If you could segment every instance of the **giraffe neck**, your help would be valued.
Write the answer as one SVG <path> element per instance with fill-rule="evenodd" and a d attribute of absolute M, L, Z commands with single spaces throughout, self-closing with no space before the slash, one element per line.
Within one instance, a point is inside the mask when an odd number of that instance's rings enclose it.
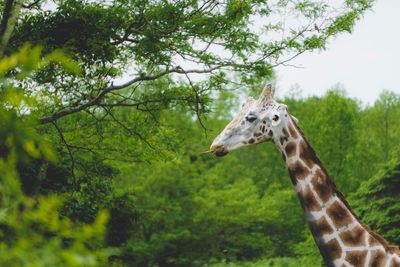
<path fill-rule="evenodd" d="M 299 198 L 314 239 L 325 261 L 328 266 L 400 266 L 400 258 L 394 247 L 389 246 L 385 240 L 377 234 L 368 229 L 363 223 L 358 220 L 343 196 L 338 190 L 312 148 L 295 122 L 291 118 L 287 127 L 282 129 L 281 137 L 273 140 L 282 154 L 291 179 Z"/>

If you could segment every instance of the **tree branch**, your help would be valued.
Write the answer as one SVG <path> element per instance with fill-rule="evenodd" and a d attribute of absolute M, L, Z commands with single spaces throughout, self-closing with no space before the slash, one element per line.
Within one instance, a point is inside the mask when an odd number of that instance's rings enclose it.
<path fill-rule="evenodd" d="M 2 20 L 0 26 L 0 33 L 1 37 L 0 42 L 0 58 L 2 58 L 7 45 L 13 31 L 20 12 L 21 7 L 23 3 L 23 0 L 7 0 L 7 1 L 4 8 Z"/>
<path fill-rule="evenodd" d="M 233 66 L 233 64 L 226 64 L 224 65 L 220 65 L 207 69 L 197 69 L 185 70 L 178 66 L 172 69 L 165 70 L 155 75 L 149 76 L 140 76 L 120 85 L 114 85 L 112 84 L 100 91 L 100 93 L 95 97 L 83 104 L 61 110 L 49 116 L 40 118 L 39 121 L 40 124 L 45 124 L 50 123 L 59 119 L 63 117 L 74 113 L 79 112 L 90 107 L 99 105 L 104 97 L 108 94 L 114 91 L 120 90 L 128 87 L 136 83 L 146 81 L 150 81 L 155 80 L 169 74 L 174 73 L 180 74 L 199 73 L 209 73 L 216 70 L 224 67 Z"/>
<path fill-rule="evenodd" d="M 22 4 L 22 7 L 26 9 L 30 9 L 34 7 L 39 4 L 41 0 L 36 0 L 31 3 L 26 5 L 24 4 Z"/>
<path fill-rule="evenodd" d="M 11 13 L 14 2 L 14 0 L 7 0 L 5 3 L 4 8 L 0 25 L 0 34 L 1 36 L 4 34 L 7 24 L 9 18 Z"/>

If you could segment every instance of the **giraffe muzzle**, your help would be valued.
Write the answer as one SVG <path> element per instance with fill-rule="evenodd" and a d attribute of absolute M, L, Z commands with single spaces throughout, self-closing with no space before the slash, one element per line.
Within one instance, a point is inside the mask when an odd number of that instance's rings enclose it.
<path fill-rule="evenodd" d="M 228 151 L 224 146 L 220 145 L 212 145 L 210 148 L 210 150 L 212 153 L 218 157 L 221 157 L 226 155 L 227 153 L 228 155 Z"/>

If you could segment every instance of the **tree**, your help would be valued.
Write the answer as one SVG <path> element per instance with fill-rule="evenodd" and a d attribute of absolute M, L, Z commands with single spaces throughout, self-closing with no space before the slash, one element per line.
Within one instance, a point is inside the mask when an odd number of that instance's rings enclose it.
<path fill-rule="evenodd" d="M 372 5 L 372 0 L 356 0 L 346 1 L 341 8 L 335 8 L 322 1 L 244 1 L 240 0 L 222 1 L 194 1 L 190 0 L 172 1 L 117 0 L 109 1 L 53 0 L 51 10 L 42 0 L 24 5 L 6 50 L 7 55 L 18 49 L 25 42 L 42 45 L 46 51 L 61 49 L 80 63 L 83 71 L 79 76 L 74 76 L 53 65 L 49 66 L 27 82 L 26 92 L 41 97 L 43 107 L 39 112 L 39 122 L 43 124 L 54 122 L 65 116 L 82 111 L 92 114 L 106 114 L 117 106 L 132 107 L 145 112 L 147 104 L 158 102 L 183 101 L 199 116 L 204 109 L 205 97 L 225 83 L 234 80 L 249 85 L 268 78 L 274 67 L 285 63 L 304 52 L 324 48 L 330 38 L 342 32 L 350 32 L 355 22 Z M 157 89 L 161 98 L 147 94 L 146 89 L 153 81 L 168 78 L 168 83 Z M 10 22 L 8 5 L 16 9 L 19 2 L 10 0 L 4 8 L 4 20 Z M 184 90 L 170 99 L 167 94 L 183 86 Z M 283 13 L 296 18 L 297 23 L 282 23 L 289 20 Z M 226 75 L 233 71 L 238 76 L 236 80 Z M 124 83 L 117 77 L 126 77 Z M 199 75 L 206 79 L 199 79 L 194 76 Z"/>
<path fill-rule="evenodd" d="M 372 106 L 368 106 L 360 110 L 356 126 L 356 141 L 351 152 L 350 158 L 352 167 L 349 174 L 359 183 L 371 177 L 371 174 L 376 173 L 392 159 L 396 157 L 399 151 L 398 138 L 400 131 L 397 122 L 399 115 L 399 110 L 400 104 L 398 95 L 393 92 L 387 91 L 383 91 L 376 102 Z"/>
<path fill-rule="evenodd" d="M 31 193 L 27 195 L 24 189 L 30 189 L 26 182 L 45 176 L 46 165 L 37 164 L 43 162 L 55 164 L 56 156 L 48 140 L 35 131 L 37 121 L 35 117 L 28 113 L 23 113 L 23 109 L 28 106 L 34 110 L 36 104 L 35 100 L 24 96 L 21 92 L 21 88 L 13 87 L 4 76 L 9 71 L 18 71 L 21 79 L 39 68 L 51 63 L 62 63 L 62 60 L 55 60 L 56 57 L 65 59 L 62 54 L 51 54 L 41 57 L 40 50 L 26 46 L 18 52 L 0 61 L 0 169 L 0 266 L 98 266 L 105 263 L 107 259 L 107 252 L 102 244 L 108 215 L 105 211 L 97 212 L 91 224 L 82 224 L 74 222 L 60 213 L 64 200 L 62 194 L 36 195 Z M 29 177 L 29 167 L 36 164 L 39 170 L 35 177 Z"/>
<path fill-rule="evenodd" d="M 400 165 L 399 160 L 394 159 L 378 172 L 371 178 L 363 183 L 362 184 L 355 194 L 351 195 L 351 202 L 355 208 L 355 210 L 364 222 L 394 245 L 400 245 L 400 208 L 399 201 L 400 195 L 398 189 L 400 186 Z"/>

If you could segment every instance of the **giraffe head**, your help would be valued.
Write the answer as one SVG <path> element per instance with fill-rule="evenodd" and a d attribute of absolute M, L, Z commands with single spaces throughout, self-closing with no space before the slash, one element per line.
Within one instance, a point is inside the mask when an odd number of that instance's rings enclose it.
<path fill-rule="evenodd" d="M 277 141 L 281 138 L 282 132 L 286 127 L 290 117 L 287 111 L 286 105 L 275 102 L 273 98 L 274 94 L 274 90 L 270 84 L 265 87 L 258 100 L 254 100 L 252 97 L 248 97 L 242 105 L 241 110 L 215 139 L 209 150 L 217 156 L 223 156 L 232 151 L 245 146 L 254 145 L 263 142 L 272 140 Z"/>

